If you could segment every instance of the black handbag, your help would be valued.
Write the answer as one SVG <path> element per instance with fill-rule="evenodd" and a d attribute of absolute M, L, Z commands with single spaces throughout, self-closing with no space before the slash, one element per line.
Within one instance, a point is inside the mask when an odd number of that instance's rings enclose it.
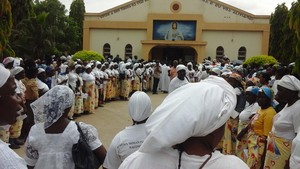
<path fill-rule="evenodd" d="M 100 162 L 95 154 L 91 149 L 87 142 L 87 140 L 84 135 L 78 123 L 79 122 L 75 122 L 77 126 L 77 128 L 80 134 L 80 136 L 77 144 L 74 144 L 72 148 L 72 154 L 73 160 L 75 164 L 75 169 L 97 169 L 101 166 Z"/>

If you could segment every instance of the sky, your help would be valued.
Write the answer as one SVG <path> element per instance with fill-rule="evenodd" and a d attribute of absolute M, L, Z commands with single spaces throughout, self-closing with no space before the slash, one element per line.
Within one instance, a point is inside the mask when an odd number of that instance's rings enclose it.
<path fill-rule="evenodd" d="M 275 11 L 277 4 L 285 3 L 288 8 L 290 8 L 292 2 L 297 1 L 295 0 L 219 0 L 221 1 L 250 13 L 257 15 L 271 15 L 271 13 Z M 127 2 L 131 0 L 84 0 L 85 4 L 86 12 L 89 13 L 98 13 L 106 10 L 116 6 Z M 65 6 L 68 11 L 70 8 L 70 4 L 71 4 L 73 0 L 60 0 Z"/>

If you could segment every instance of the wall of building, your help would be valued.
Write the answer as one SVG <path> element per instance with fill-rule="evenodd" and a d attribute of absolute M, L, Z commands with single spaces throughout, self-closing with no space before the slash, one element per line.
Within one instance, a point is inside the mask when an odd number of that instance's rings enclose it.
<path fill-rule="evenodd" d="M 260 32 L 248 32 L 226 31 L 205 31 L 204 30 L 202 39 L 207 42 L 207 44 L 205 52 L 205 56 L 211 56 L 211 58 L 215 58 L 216 54 L 216 50 L 218 46 L 222 46 L 224 49 L 224 54 L 228 56 L 231 60 L 237 60 L 238 52 L 239 48 L 243 46 L 245 47 L 247 51 L 246 58 L 256 55 L 260 55 L 261 53 L 261 49 L 262 33 Z"/>
<path fill-rule="evenodd" d="M 217 47 L 222 46 L 225 50 L 225 54 L 233 60 L 237 59 L 238 50 L 241 46 L 245 46 L 247 50 L 247 57 L 268 53 L 269 37 L 269 32 L 270 28 L 269 21 L 270 16 L 257 16 L 216 0 L 176 0 L 134 0 L 103 12 L 99 14 L 86 14 L 84 24 L 84 49 L 93 50 L 103 54 L 103 45 L 108 42 L 111 46 L 111 54 L 115 56 L 118 54 L 123 58 L 126 44 L 131 44 L 133 47 L 133 55 L 137 55 L 146 59 L 149 55 L 152 48 L 156 46 L 189 46 L 195 49 L 198 54 L 198 60 L 208 56 L 215 57 Z M 195 41 L 176 41 L 152 40 L 153 20 L 193 20 L 197 21 L 197 33 Z M 179 10 L 175 11 L 171 8 L 174 3 L 179 4 Z"/>
<path fill-rule="evenodd" d="M 124 58 L 125 52 L 125 47 L 127 44 L 131 44 L 132 46 L 133 51 L 132 52 L 133 56 L 136 55 L 140 58 L 142 48 L 141 39 L 145 39 L 146 37 L 146 32 L 142 30 L 129 30 L 109 29 L 105 29 L 100 31 L 96 29 L 92 29 L 90 32 L 90 50 L 96 51 L 97 52 L 101 54 L 103 54 L 103 47 L 105 43 L 106 43 L 110 44 L 111 48 L 111 53 L 114 57 L 118 54 L 121 58 Z"/>

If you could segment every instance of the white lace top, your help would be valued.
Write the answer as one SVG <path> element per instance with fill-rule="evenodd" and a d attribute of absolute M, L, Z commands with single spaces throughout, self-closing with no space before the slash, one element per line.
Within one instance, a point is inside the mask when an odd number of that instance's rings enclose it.
<path fill-rule="evenodd" d="M 79 133 L 76 126 L 75 122 L 71 121 L 65 129 L 63 133 L 57 134 L 46 134 L 44 128 L 44 124 L 42 123 L 34 125 L 31 129 L 25 145 L 25 149 L 26 155 L 25 160 L 28 166 L 34 166 L 38 169 L 42 168 L 43 169 L 74 169 L 74 163 L 72 157 L 72 152 L 71 152 L 73 144 L 77 144 L 79 137 Z M 80 126 L 92 150 L 94 150 L 102 145 L 102 144 L 98 137 L 97 129 L 91 125 L 80 122 Z"/>

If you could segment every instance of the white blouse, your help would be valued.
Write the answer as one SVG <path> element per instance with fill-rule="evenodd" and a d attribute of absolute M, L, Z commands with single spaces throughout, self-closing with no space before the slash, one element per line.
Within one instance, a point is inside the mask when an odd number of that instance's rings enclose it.
<path fill-rule="evenodd" d="M 272 132 L 278 137 L 284 138 L 290 140 L 294 139 L 296 135 L 295 133 L 297 133 L 300 127 L 299 128 L 300 124 L 300 100 L 299 100 L 292 105 L 288 107 L 287 105 L 277 114 L 273 117 L 273 123 Z"/>
<path fill-rule="evenodd" d="M 91 73 L 89 74 L 85 72 L 82 74 L 82 79 L 83 81 L 95 83 L 95 78 Z"/>
<path fill-rule="evenodd" d="M 239 120 L 242 122 L 248 122 L 250 121 L 249 117 L 257 112 L 257 110 L 261 107 L 257 104 L 259 103 L 254 103 L 246 107 L 245 108 L 239 115 Z"/>
<path fill-rule="evenodd" d="M 9 148 L 8 144 L 4 143 L 1 139 L 0 141 L 0 168 L 3 169 L 27 169 L 27 167 L 25 161 L 19 156 L 11 149 Z"/>
<path fill-rule="evenodd" d="M 31 129 L 25 145 L 25 149 L 26 155 L 25 160 L 28 166 L 34 166 L 38 169 L 40 168 L 47 169 L 74 169 L 74 163 L 72 157 L 72 146 L 78 142 L 80 134 L 77 129 L 75 122 L 71 121 L 62 133 L 56 134 L 49 134 L 45 133 L 44 127 L 44 123 L 35 124 Z M 97 129 L 91 125 L 80 122 L 80 126 L 91 149 L 94 150 L 101 146 L 102 144 L 98 137 Z"/>

